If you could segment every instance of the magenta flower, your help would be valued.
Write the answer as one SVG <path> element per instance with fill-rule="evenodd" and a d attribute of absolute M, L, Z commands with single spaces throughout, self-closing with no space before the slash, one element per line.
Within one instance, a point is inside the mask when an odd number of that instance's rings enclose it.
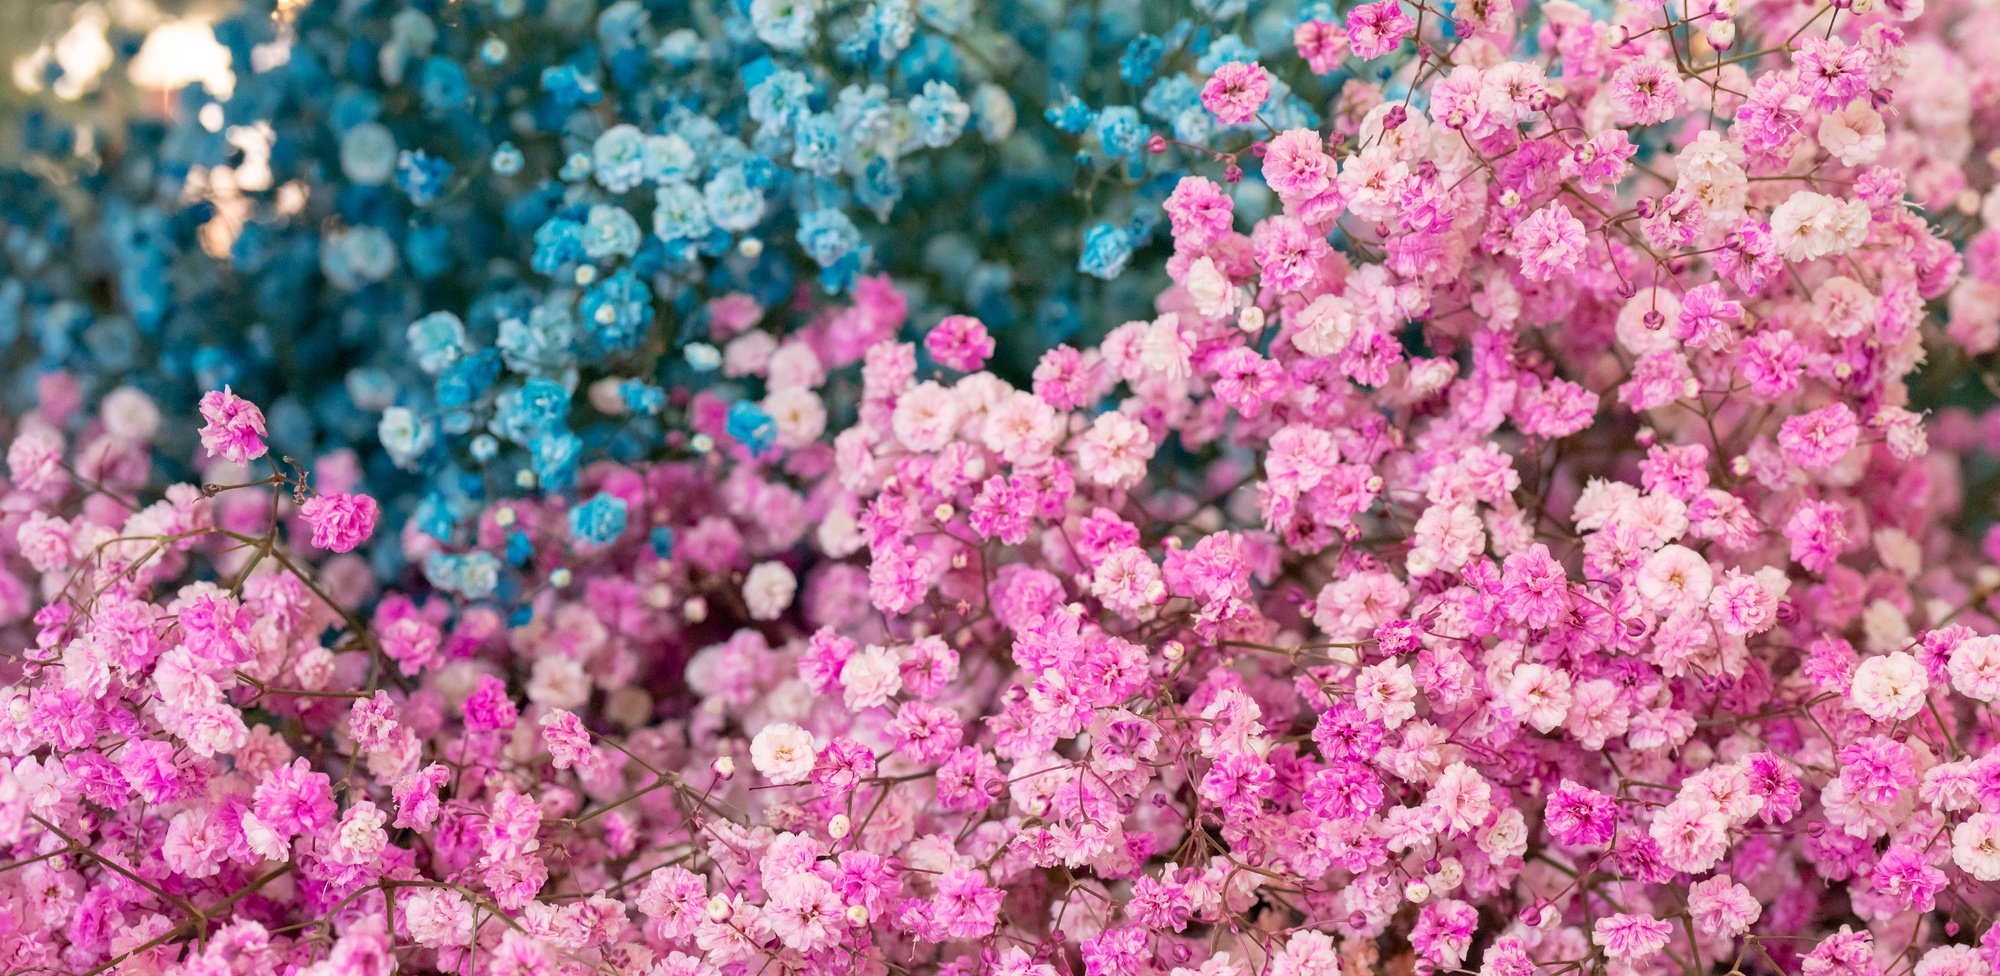
<path fill-rule="evenodd" d="M 206 423 L 200 431 L 201 442 L 210 457 L 219 456 L 236 463 L 244 463 L 266 455 L 267 447 L 263 439 L 266 434 L 265 417 L 256 405 L 235 395 L 226 385 L 224 390 L 205 392 L 200 401 L 199 410 Z"/>
<path fill-rule="evenodd" d="M 1347 37 L 1354 56 L 1366 60 L 1384 55 L 1395 49 L 1415 27 L 1415 21 L 1401 9 L 1399 0 L 1379 0 L 1374 3 L 1365 4 L 1352 10 L 1347 19 Z"/>
<path fill-rule="evenodd" d="M 300 512 L 312 527 L 312 543 L 315 547 L 335 552 L 350 552 L 371 535 L 379 517 L 379 504 L 366 494 L 338 493 L 316 496 L 306 501 Z"/>
<path fill-rule="evenodd" d="M 1635 959 L 1650 955 L 1665 947 L 1672 930 L 1668 922 L 1643 914 L 1626 914 L 1622 913 L 1609 916 L 1598 921 L 1592 933 L 1592 942 L 1603 948 L 1608 956 L 1618 959 Z"/>

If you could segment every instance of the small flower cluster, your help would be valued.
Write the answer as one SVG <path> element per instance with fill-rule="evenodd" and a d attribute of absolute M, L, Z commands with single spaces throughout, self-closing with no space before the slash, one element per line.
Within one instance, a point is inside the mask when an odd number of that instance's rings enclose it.
<path fill-rule="evenodd" d="M 1990 531 L 2000 446 L 2000 273 L 1999 11 L 1977 3 L 1712 1 L 1660 6 L 1395 0 L 1284 11 L 1198 0 L 1199 18 L 1151 32 L 1137 7 L 783 2 L 699 6 L 698 29 L 657 30 L 655 3 L 471 1 L 346 19 L 355 4 L 291 3 L 233 38 L 296 41 L 229 102 L 223 132 L 331 77 L 348 87 L 311 127 L 351 184 L 327 201 L 310 153 L 281 160 L 360 244 L 283 224 L 347 297 L 358 335 L 396 337 L 348 388 L 360 408 L 306 464 L 282 454 L 297 423 L 226 375 L 181 401 L 201 422 L 171 423 L 140 388 L 50 368 L 11 406 L 0 528 L 0 720 L 0 973 L 232 976 L 777 976 L 1995 976 L 2000 960 L 2000 531 Z M 1089 228 L 1043 289 L 1143 287 L 1147 308 L 1057 342 L 933 281 L 968 262 L 907 254 L 897 232 L 979 222 L 916 184 L 1050 166 L 1008 118 L 1023 46 L 1047 62 L 1049 103 L 1020 121 L 1066 137 Z M 482 247 L 479 198 L 539 165 L 554 174 L 505 210 L 527 267 L 428 277 L 401 234 L 441 226 L 451 247 Z M 40 261 L 38 342 L 54 366 L 89 309 Z M 1117 38 L 1116 83 L 1064 65 Z M 849 214 L 917 207 L 874 238 Z M 420 500 L 385 512 L 377 476 Z M 345 340 L 315 319 L 296 349 Z"/>

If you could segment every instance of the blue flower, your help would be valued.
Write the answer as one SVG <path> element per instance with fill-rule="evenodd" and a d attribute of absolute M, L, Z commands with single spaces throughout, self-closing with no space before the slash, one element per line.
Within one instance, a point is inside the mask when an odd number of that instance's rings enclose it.
<path fill-rule="evenodd" d="M 593 341 L 601 348 L 614 351 L 630 349 L 635 345 L 653 318 L 651 291 L 628 267 L 604 279 L 586 291 L 579 310 Z"/>
<path fill-rule="evenodd" d="M 762 219 L 765 211 L 764 195 L 750 187 L 744 165 L 732 165 L 719 170 L 703 188 L 703 199 L 710 218 L 716 227 L 726 231 L 739 232 L 751 229 Z"/>
<path fill-rule="evenodd" d="M 439 115 L 463 109 L 473 98 L 463 67 L 454 62 L 438 56 L 425 60 L 420 80 L 421 97 L 427 109 L 434 114 Z"/>
<path fill-rule="evenodd" d="M 1138 154 L 1143 150 L 1148 134 L 1135 108 L 1121 105 L 1106 108 L 1099 113 L 1094 132 L 1109 158 L 1118 159 Z"/>
<path fill-rule="evenodd" d="M 1108 223 L 1099 223 L 1091 228 L 1085 237 L 1083 252 L 1078 264 L 1079 270 L 1094 277 L 1107 280 L 1119 277 L 1132 254 L 1132 245 L 1128 231 Z"/>
<path fill-rule="evenodd" d="M 801 220 L 798 234 L 801 247 L 823 268 L 831 267 L 850 255 L 861 246 L 859 231 L 845 213 L 831 208 L 823 208 L 807 213 Z"/>
<path fill-rule="evenodd" d="M 758 39 L 778 50 L 793 51 L 801 49 L 813 40 L 816 4 L 810 0 L 752 0 L 749 11 L 755 33 Z"/>
<path fill-rule="evenodd" d="M 604 492 L 600 492 L 585 503 L 571 509 L 568 514 L 571 537 L 581 542 L 601 545 L 616 539 L 625 529 L 627 521 L 627 504 L 624 499 Z"/>
<path fill-rule="evenodd" d="M 541 75 L 541 86 L 558 105 L 569 106 L 589 104 L 594 105 L 601 101 L 603 92 L 595 80 L 570 65 L 561 65 L 544 69 Z"/>
<path fill-rule="evenodd" d="M 619 385 L 619 392 L 627 410 L 635 414 L 656 414 L 664 408 L 666 403 L 665 393 L 659 388 L 639 380 L 627 380 Z"/>
<path fill-rule="evenodd" d="M 584 259 L 587 255 L 583 240 L 583 225 L 575 220 L 560 216 L 549 219 L 534 234 L 535 248 L 530 265 L 541 274 L 553 274 L 561 267 Z"/>
<path fill-rule="evenodd" d="M 1045 118 L 1053 126 L 1061 131 L 1074 135 L 1080 135 L 1090 127 L 1095 115 L 1076 95 L 1066 90 L 1045 109 Z"/>
<path fill-rule="evenodd" d="M 512 176 L 520 171 L 525 162 L 525 156 L 510 142 L 503 142 L 494 151 L 490 159 L 490 165 L 495 173 L 504 176 Z"/>
<path fill-rule="evenodd" d="M 539 438 L 534 442 L 531 452 L 534 476 L 541 486 L 553 491 L 564 491 L 573 486 L 576 480 L 576 467 L 583 445 L 573 432 L 563 430 L 552 435 Z"/>
<path fill-rule="evenodd" d="M 1149 34 L 1141 34 L 1131 40 L 1119 62 L 1119 71 L 1121 79 L 1134 88 L 1142 87 L 1154 77 L 1165 48 L 1163 41 L 1159 37 Z"/>
<path fill-rule="evenodd" d="M 772 72 L 749 90 L 749 116 L 761 126 L 777 133 L 784 133 L 810 112 L 809 100 L 814 90 L 811 82 L 805 74 L 791 69 L 780 69 Z"/>
<path fill-rule="evenodd" d="M 537 377 L 529 379 L 519 387 L 508 390 L 499 396 L 491 432 L 504 439 L 526 446 L 545 440 L 561 425 L 569 410 L 571 395 L 567 389 L 552 380 Z"/>
<path fill-rule="evenodd" d="M 841 171 L 843 144 L 841 126 L 831 113 L 814 113 L 801 120 L 794 138 L 794 149 L 791 159 L 793 166 L 821 176 L 833 176 Z"/>
<path fill-rule="evenodd" d="M 776 424 L 772 417 L 758 405 L 746 400 L 739 400 L 731 405 L 727 416 L 726 429 L 729 435 L 747 448 L 752 455 L 759 455 L 769 450 L 775 441 L 777 433 Z"/>
<path fill-rule="evenodd" d="M 444 191 L 452 170 L 449 163 L 419 150 L 414 152 L 406 150 L 399 155 L 396 178 L 397 186 L 419 207 L 427 206 L 436 201 Z"/>

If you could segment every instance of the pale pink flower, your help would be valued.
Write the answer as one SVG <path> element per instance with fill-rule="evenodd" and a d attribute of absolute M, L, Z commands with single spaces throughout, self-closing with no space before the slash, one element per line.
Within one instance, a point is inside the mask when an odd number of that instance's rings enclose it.
<path fill-rule="evenodd" d="M 1869 717 L 1882 722 L 1904 721 L 1914 717 L 1923 709 L 1929 687 L 1929 678 L 1922 664 L 1913 656 L 1904 651 L 1868 658 L 1854 672 L 1849 695 L 1849 703 Z"/>
<path fill-rule="evenodd" d="M 1523 274 L 1531 279 L 1545 281 L 1574 271 L 1583 253 L 1587 240 L 1585 226 L 1560 202 L 1550 204 L 1529 215 L 1514 230 L 1512 238 L 1514 252 L 1520 260 Z"/>

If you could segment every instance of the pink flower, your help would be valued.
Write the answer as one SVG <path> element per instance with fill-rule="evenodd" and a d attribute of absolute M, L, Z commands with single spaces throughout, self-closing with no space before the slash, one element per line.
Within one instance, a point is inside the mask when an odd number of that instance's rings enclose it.
<path fill-rule="evenodd" d="M 1579 846 L 1599 846 L 1611 841 L 1616 825 L 1616 802 L 1613 798 L 1565 779 L 1549 796 L 1545 808 L 1544 821 L 1553 836 L 1564 843 Z"/>
<path fill-rule="evenodd" d="M 1365 60 L 1376 58 L 1395 49 L 1408 34 L 1414 30 L 1415 21 L 1401 9 L 1399 0 L 1379 0 L 1373 3 L 1364 4 L 1351 11 L 1347 18 L 1347 38 L 1355 56 Z"/>
<path fill-rule="evenodd" d="M 313 527 L 312 542 L 315 547 L 335 552 L 350 552 L 371 535 L 379 518 L 379 506 L 373 498 L 364 494 L 339 493 L 330 495 L 319 495 L 307 500 L 301 508 L 301 514 Z"/>
<path fill-rule="evenodd" d="M 1410 936 L 1412 947 L 1427 961 L 1442 969 L 1457 969 L 1464 961 L 1478 923 L 1478 912 L 1471 904 L 1455 899 L 1448 899 L 1425 905 Z"/>
<path fill-rule="evenodd" d="M 554 766 L 558 769 L 578 768 L 586 769 L 595 764 L 598 758 L 592 746 L 590 735 L 577 715 L 564 709 L 553 709 L 540 719 L 543 739 L 552 756 Z"/>
<path fill-rule="evenodd" d="M 1230 62 L 1218 67 L 1201 91 L 1202 105 L 1224 125 L 1238 125 L 1253 119 L 1270 94 L 1269 75 L 1262 66 L 1254 63 Z"/>
<path fill-rule="evenodd" d="M 1229 232 L 1232 224 L 1233 200 L 1214 182 L 1202 177 L 1189 175 L 1181 178 L 1165 202 L 1164 208 L 1168 216 L 1177 251 L 1200 252 Z M 1068 409 L 1063 403 L 1053 403 L 1060 409 Z"/>
<path fill-rule="evenodd" d="M 1927 699 L 1929 679 L 1925 669 L 1912 655 L 1902 652 L 1868 658 L 1855 670 L 1849 699 L 1857 710 L 1879 722 L 1907 721 L 1922 710 Z"/>
<path fill-rule="evenodd" d="M 1505 558 L 1502 576 L 1503 611 L 1511 618 L 1531 627 L 1546 627 L 1554 623 L 1569 608 L 1566 575 L 1561 565 L 1556 562 L 1545 544 L 1537 543 L 1524 552 L 1516 553 Z"/>
<path fill-rule="evenodd" d="M 1605 949 L 1606 955 L 1618 959 L 1636 959 L 1659 952 L 1666 944 L 1672 931 L 1670 924 L 1649 915 L 1619 913 L 1598 920 L 1592 932 L 1592 943 Z"/>
<path fill-rule="evenodd" d="M 937 361 L 950 368 L 967 372 L 979 370 L 996 349 L 994 340 L 980 320 L 967 315 L 950 315 L 941 320 L 926 337 L 926 347 Z"/>
<path fill-rule="evenodd" d="M 1651 56 L 1628 62 L 1615 73 L 1611 82 L 1612 99 L 1621 123 L 1637 126 L 1653 125 L 1672 119 L 1679 110 L 1681 78 L 1672 61 Z"/>
<path fill-rule="evenodd" d="M 263 440 L 266 433 L 265 418 L 257 406 L 237 396 L 226 385 L 224 390 L 205 392 L 200 401 L 199 410 L 206 423 L 200 431 L 201 441 L 210 457 L 219 456 L 236 463 L 244 463 L 266 455 L 267 448 Z"/>
<path fill-rule="evenodd" d="M 1703 931 L 1728 938 L 1740 936 L 1761 917 L 1762 906 L 1748 888 L 1736 882 L 1726 873 L 1695 882 L 1688 890 L 1688 905 L 1696 927 Z"/>
<path fill-rule="evenodd" d="M 1585 226 L 1562 203 L 1552 203 L 1532 213 L 1516 227 L 1512 236 L 1514 252 L 1520 260 L 1523 275 L 1535 280 L 1546 281 L 1575 270 L 1582 256 L 1587 240 Z"/>
<path fill-rule="evenodd" d="M 1290 202 L 1308 200 L 1330 189 L 1336 174 L 1336 162 L 1324 150 L 1324 141 L 1318 133 L 1307 129 L 1293 129 L 1279 134 L 1269 142 L 1264 158 L 1263 171 L 1266 182 L 1281 199 Z"/>
<path fill-rule="evenodd" d="M 1697 873 L 1708 870 L 1726 853 L 1729 841 L 1730 820 L 1718 807 L 1700 797 L 1683 795 L 1656 814 L 1648 833 L 1658 844 L 1664 862 L 1675 870 Z"/>
<path fill-rule="evenodd" d="M 1350 49 L 1350 42 L 1338 24 L 1323 20 L 1307 20 L 1294 28 L 1293 41 L 1296 51 L 1315 74 L 1328 74 L 1338 69 Z"/>
<path fill-rule="evenodd" d="M 63 484 L 67 477 L 63 467 L 64 442 L 60 433 L 46 424 L 37 421 L 24 424 L 19 434 L 9 446 L 7 460 L 10 476 L 17 487 L 29 492 L 44 493 Z"/>
<path fill-rule="evenodd" d="M 1983 635 L 1963 640 L 1951 651 L 1947 666 L 1951 684 L 1959 693 L 1977 701 L 1992 702 L 2000 699 L 2000 636 Z"/>
<path fill-rule="evenodd" d="M 1858 443 L 1860 428 L 1856 416 L 1845 402 L 1837 402 L 1821 409 L 1787 418 L 1780 428 L 1779 442 L 1790 459 L 1806 469 L 1824 468 L 1837 461 Z"/>

